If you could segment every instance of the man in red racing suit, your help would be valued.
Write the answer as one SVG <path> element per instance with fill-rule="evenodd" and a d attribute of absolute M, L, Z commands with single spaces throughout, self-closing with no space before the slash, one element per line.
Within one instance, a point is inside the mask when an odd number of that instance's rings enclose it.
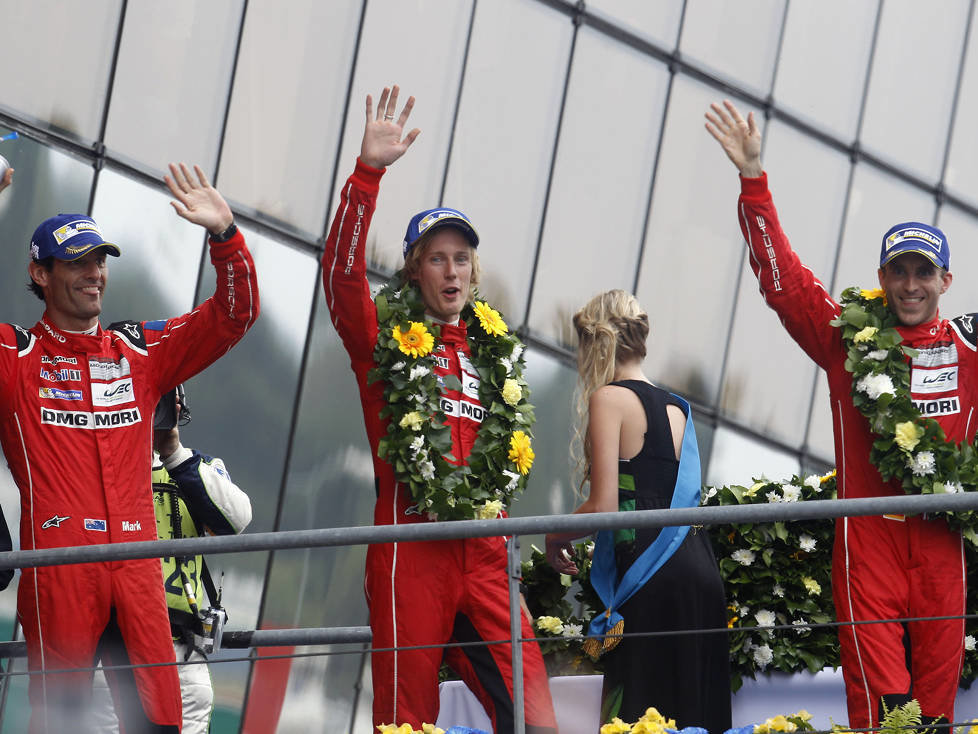
<path fill-rule="evenodd" d="M 789 334 L 827 374 L 832 411 L 839 498 L 903 495 L 899 479 L 884 482 L 869 457 L 875 434 L 851 401 L 852 375 L 843 367 L 846 359 L 841 330 L 829 324 L 841 310 L 816 277 L 801 263 L 781 229 L 760 161 L 760 134 L 751 114 L 746 122 L 731 103 L 711 105 L 707 127 L 741 172 L 740 225 L 749 248 L 749 260 L 767 304 L 776 311 Z M 919 351 L 911 364 L 911 398 L 924 416 L 937 419 L 951 442 L 973 441 L 978 423 L 978 343 L 973 314 L 947 321 L 938 316 L 937 300 L 950 284 L 948 243 L 940 230 L 920 222 L 898 224 L 884 235 L 879 278 L 890 306 L 903 324 L 898 329 L 906 345 Z M 841 622 L 964 614 L 966 582 L 962 540 L 942 519 L 885 515 L 841 518 L 836 521 L 832 576 L 837 619 Z M 959 619 L 907 622 L 911 667 L 908 671 L 902 623 L 858 624 L 841 627 L 839 635 L 850 728 L 878 727 L 884 703 L 888 710 L 915 697 L 927 722 L 952 721 L 964 650 L 964 621 Z"/>
<path fill-rule="evenodd" d="M 375 544 L 368 548 L 365 584 L 373 639 L 372 671 L 374 724 L 435 723 L 438 711 L 438 672 L 443 656 L 442 643 L 503 640 L 510 638 L 505 538 L 492 537 L 460 540 Z M 372 99 L 367 96 L 367 125 L 355 171 L 345 184 L 323 257 L 323 285 L 331 318 L 348 352 L 359 387 L 377 486 L 375 524 L 394 524 L 425 521 L 414 507 L 409 490 L 397 482 L 391 466 L 378 457 L 378 444 L 386 432 L 386 421 L 378 417 L 385 404 L 382 383 L 366 384 L 378 335 L 377 312 L 368 287 L 364 246 L 382 174 L 405 151 L 420 131 L 415 129 L 401 140 L 401 132 L 414 101 L 410 98 L 396 124 L 393 120 L 398 87 L 381 94 L 376 120 L 372 120 Z M 438 376 L 455 375 L 464 387 L 461 392 L 442 387 L 441 404 L 452 433 L 452 455 L 463 464 L 476 440 L 482 409 L 478 401 L 479 378 L 468 361 L 469 350 L 465 323 L 458 318 L 466 299 L 478 240 L 470 223 L 459 211 L 443 210 L 451 214 L 426 230 L 420 277 L 416 281 L 429 315 L 439 321 L 441 337 L 434 346 Z M 510 644 L 446 648 L 443 655 L 484 705 L 498 733 L 514 731 L 513 688 Z M 537 644 L 526 644 L 523 650 L 527 732 L 557 732 L 546 674 Z M 528 620 L 522 616 L 522 636 L 535 636 Z M 399 650 L 393 648 L 432 645 L 426 650 Z M 448 239 L 443 252 L 438 237 Z"/>
<path fill-rule="evenodd" d="M 119 255 L 119 248 L 104 241 L 95 221 L 82 215 L 60 215 L 42 222 L 32 238 L 31 287 L 45 302 L 45 314 L 32 329 L 0 324 L 0 443 L 21 496 L 20 546 L 25 550 L 156 539 L 150 460 L 154 409 L 162 394 L 200 371 L 229 350 L 251 326 L 260 312 L 254 263 L 223 199 L 198 170 L 195 182 L 186 167 L 170 166 L 174 178 L 166 177 L 178 215 L 211 231 L 210 257 L 218 274 L 215 294 L 192 312 L 171 320 L 116 323 L 103 330 L 98 318 L 107 277 L 106 254 Z M 152 559 L 25 568 L 18 589 L 18 616 L 24 630 L 30 670 L 84 669 L 80 672 L 35 674 L 30 676 L 31 732 L 89 731 L 86 710 L 91 692 L 93 659 L 98 641 L 108 625 L 117 624 L 133 664 L 175 663 L 167 608 L 160 580 L 160 560 Z M 178 732 L 181 720 L 180 688 L 175 666 L 134 668 L 146 722 L 140 720 L 137 731 Z"/>

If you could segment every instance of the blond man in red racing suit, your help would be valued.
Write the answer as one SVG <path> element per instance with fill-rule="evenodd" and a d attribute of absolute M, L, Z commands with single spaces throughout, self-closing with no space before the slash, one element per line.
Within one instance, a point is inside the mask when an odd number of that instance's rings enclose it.
<path fill-rule="evenodd" d="M 740 171 L 741 183 L 738 216 L 761 292 L 793 338 L 827 374 L 832 409 L 839 498 L 904 495 L 899 479 L 885 483 L 869 458 L 874 436 L 866 419 L 852 404 L 852 376 L 846 369 L 841 330 L 830 325 L 841 309 L 818 280 L 798 259 L 781 228 L 760 160 L 761 136 L 751 112 L 746 121 L 732 103 L 712 104 L 706 127 Z M 972 314 L 947 321 L 938 315 L 938 300 L 952 282 L 946 236 L 934 226 L 908 221 L 892 228 L 883 238 L 878 279 L 891 310 L 898 316 L 903 343 L 919 351 L 912 361 L 911 397 L 924 416 L 937 419 L 951 442 L 973 441 L 978 423 L 978 346 Z M 964 614 L 966 584 L 962 539 L 943 519 L 887 515 L 837 519 L 832 574 L 837 620 L 847 622 Z M 964 621 L 959 619 L 907 622 L 911 667 L 907 669 L 902 623 L 844 625 L 838 633 L 851 728 L 878 726 L 883 711 L 916 698 L 927 723 L 953 721 L 954 705 L 964 654 Z"/>
<path fill-rule="evenodd" d="M 438 711 L 438 670 L 443 657 L 442 643 L 509 639 L 509 609 L 504 538 L 494 537 L 438 542 L 411 542 L 369 546 L 367 559 L 366 586 L 374 648 L 372 666 L 375 724 L 408 723 L 416 728 L 435 721 Z M 359 389 L 377 483 L 376 524 L 423 522 L 407 489 L 396 480 L 392 467 L 378 457 L 378 444 L 386 432 L 386 421 L 378 417 L 385 404 L 382 383 L 367 384 L 378 334 L 377 311 L 367 283 L 364 246 L 382 175 L 407 149 L 421 131 L 401 135 L 414 101 L 411 97 L 395 123 L 394 118 L 398 88 L 383 90 L 374 119 L 371 96 L 367 96 L 365 133 L 355 171 L 344 186 L 323 257 L 323 285 L 332 320 L 350 356 Z M 441 209 L 421 214 L 435 214 L 437 221 L 418 238 L 405 240 L 406 269 L 422 297 L 428 316 L 440 324 L 440 338 L 435 344 L 436 374 L 458 376 L 462 391 L 442 387 L 441 404 L 451 430 L 455 463 L 465 463 L 477 436 L 482 408 L 478 400 L 478 376 L 469 364 L 466 325 L 459 317 L 477 277 L 477 233 L 466 217 L 457 210 Z M 449 648 L 443 655 L 482 702 L 498 734 L 514 731 L 511 649 L 509 644 Z M 557 732 L 547 680 L 538 646 L 529 643 L 523 648 L 527 732 L 541 734 Z M 522 636 L 534 637 L 528 619 L 522 618 Z M 431 645 L 427 650 L 391 650 L 392 648 Z M 415 232 L 422 215 L 411 220 Z"/>

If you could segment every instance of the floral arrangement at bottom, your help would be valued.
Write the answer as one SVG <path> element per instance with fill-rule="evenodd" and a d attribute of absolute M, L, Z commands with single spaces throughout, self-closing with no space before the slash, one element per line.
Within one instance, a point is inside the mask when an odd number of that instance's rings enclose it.
<path fill-rule="evenodd" d="M 589 581 L 593 541 L 575 543 L 573 560 L 580 570 L 576 577 L 558 573 L 548 564 L 544 552 L 532 545 L 530 558 L 522 564 L 522 584 L 527 605 L 534 620 L 534 625 L 549 676 L 589 674 L 602 671 L 600 666 L 582 652 L 582 635 L 592 616 L 603 608 Z M 580 614 L 574 614 L 574 606 L 567 598 L 572 595 Z"/>
<path fill-rule="evenodd" d="M 833 522 L 830 518 L 790 522 L 744 523 L 712 526 L 709 530 L 727 595 L 731 658 L 731 689 L 738 691 L 745 677 L 754 678 L 757 672 L 775 670 L 790 673 L 806 670 L 814 673 L 828 666 L 837 667 L 839 663 L 837 631 L 832 627 L 812 627 L 834 621 L 834 610 L 831 595 L 831 554 L 833 539 Z M 702 505 L 735 505 L 827 499 L 835 499 L 835 471 L 824 476 L 794 477 L 787 481 L 772 482 L 762 478 L 749 487 L 735 486 L 705 488 Z"/>
<path fill-rule="evenodd" d="M 404 723 L 398 726 L 393 724 L 376 725 L 376 728 L 380 734 L 446 734 L 445 730 L 438 727 L 433 724 L 423 723 L 421 730 L 416 730 L 409 723 Z"/>

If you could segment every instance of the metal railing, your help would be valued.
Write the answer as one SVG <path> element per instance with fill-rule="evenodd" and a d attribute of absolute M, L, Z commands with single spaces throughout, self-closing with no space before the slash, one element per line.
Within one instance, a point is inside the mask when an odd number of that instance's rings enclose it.
<path fill-rule="evenodd" d="M 521 637 L 519 595 L 520 561 L 517 536 L 555 532 L 588 534 L 603 530 L 626 528 L 658 528 L 683 525 L 702 526 L 834 518 L 852 516 L 893 514 L 916 515 L 945 511 L 962 512 L 978 509 L 978 491 L 950 494 L 844 499 L 567 515 L 557 515 L 446 522 L 421 522 L 409 524 L 269 532 L 251 534 L 105 544 L 22 551 L 0 552 L 0 569 L 25 568 L 93 562 L 237 552 L 507 536 L 510 613 L 510 643 L 513 659 L 515 732 L 525 734 L 521 643 L 530 641 Z M 315 645 L 371 642 L 369 627 L 325 628 L 227 631 L 221 648 L 238 649 L 261 646 Z M 0 657 L 19 657 L 25 655 L 25 642 L 0 642 Z"/>

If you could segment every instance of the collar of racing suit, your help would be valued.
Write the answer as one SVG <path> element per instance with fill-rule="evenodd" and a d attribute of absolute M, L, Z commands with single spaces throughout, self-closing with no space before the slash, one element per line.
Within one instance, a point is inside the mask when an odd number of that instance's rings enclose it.
<path fill-rule="evenodd" d="M 897 330 L 901 335 L 906 343 L 910 344 L 926 340 L 939 334 L 946 329 L 946 321 L 942 319 L 939 312 L 934 319 L 925 323 L 913 326 L 896 326 Z"/>

